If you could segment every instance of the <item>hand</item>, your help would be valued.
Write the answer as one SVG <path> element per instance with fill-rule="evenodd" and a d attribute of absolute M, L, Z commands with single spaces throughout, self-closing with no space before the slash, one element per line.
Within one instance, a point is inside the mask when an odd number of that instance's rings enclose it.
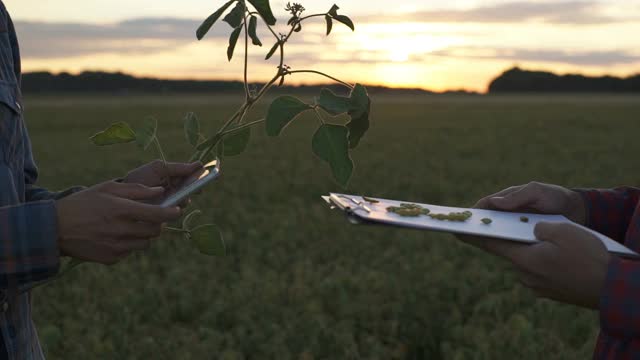
<path fill-rule="evenodd" d="M 585 205 L 581 197 L 578 193 L 560 186 L 535 182 L 524 185 L 510 187 L 497 193 L 483 198 L 474 205 L 474 208 L 517 212 L 527 212 L 534 213 L 563 215 L 573 221 L 582 225 L 586 222 Z M 489 242 L 501 241 L 496 239 L 485 238 L 463 235 L 456 235 L 459 239 L 484 250 L 488 250 L 487 246 Z"/>
<path fill-rule="evenodd" d="M 141 184 L 149 187 L 162 186 L 166 188 L 179 184 L 187 177 L 203 167 L 202 163 L 198 162 L 190 163 L 169 163 L 165 164 L 162 160 L 156 160 L 128 173 L 123 182 Z"/>
<path fill-rule="evenodd" d="M 577 223 L 584 225 L 585 221 L 585 206 L 580 194 L 560 186 L 535 182 L 524 185 L 511 187 L 494 194 L 481 199 L 474 207 L 484 209 L 520 212 L 527 212 L 545 214 L 557 214 L 562 215 Z"/>
<path fill-rule="evenodd" d="M 160 236 L 163 223 L 176 220 L 182 215 L 179 207 L 167 208 L 146 204 L 139 201 L 157 198 L 165 192 L 161 187 L 150 188 L 139 184 L 124 184 L 111 181 L 97 185 L 57 201 L 59 247 L 63 255 L 71 256 L 82 260 L 108 264 L 114 264 L 134 251 L 149 248 L 150 239 Z"/>
<path fill-rule="evenodd" d="M 531 245 L 522 244 L 494 239 L 487 241 L 484 245 L 486 250 L 510 260 L 520 273 L 520 280 L 523 285 L 535 291 L 539 296 L 592 309 L 598 309 L 600 296 L 606 277 L 610 256 L 604 245 L 596 236 L 585 230 L 569 223 L 538 223 L 535 229 L 535 236 L 542 242 Z"/>

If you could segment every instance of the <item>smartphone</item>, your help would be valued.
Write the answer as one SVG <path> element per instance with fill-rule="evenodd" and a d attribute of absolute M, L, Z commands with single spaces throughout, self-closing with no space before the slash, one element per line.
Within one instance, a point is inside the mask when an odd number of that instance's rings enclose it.
<path fill-rule="evenodd" d="M 220 173 L 220 160 L 217 159 L 207 164 L 201 169 L 183 181 L 175 190 L 171 192 L 160 202 L 160 206 L 165 207 L 172 207 L 178 205 L 190 197 L 191 195 L 200 190 L 209 183 L 219 177 Z"/>

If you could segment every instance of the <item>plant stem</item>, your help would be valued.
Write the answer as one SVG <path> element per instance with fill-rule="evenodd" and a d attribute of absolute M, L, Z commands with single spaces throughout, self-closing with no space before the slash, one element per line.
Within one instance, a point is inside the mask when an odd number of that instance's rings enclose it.
<path fill-rule="evenodd" d="M 304 73 L 311 73 L 320 75 L 328 78 L 350 89 L 354 89 L 354 86 L 348 83 L 322 72 L 313 70 L 295 70 L 293 71 L 287 71 L 287 74 Z"/>
<path fill-rule="evenodd" d="M 317 71 L 307 70 L 300 70 L 290 72 L 284 69 L 284 45 L 292 35 L 298 25 L 304 20 L 315 17 L 326 16 L 328 13 L 310 15 L 302 18 L 293 24 L 288 34 L 283 38 L 279 37 L 261 14 L 258 14 L 269 30 L 279 42 L 280 52 L 280 61 L 277 74 L 267 83 L 266 83 L 254 97 L 251 97 L 249 93 L 247 76 L 248 68 L 248 39 L 247 16 L 247 6 L 244 2 L 245 10 L 245 19 L 244 23 L 245 29 L 245 68 L 244 81 L 246 97 L 246 101 L 240 108 L 222 127 L 216 134 L 217 139 L 204 151 L 199 155 L 198 160 L 203 161 L 213 150 L 223 138 L 227 134 L 249 127 L 264 121 L 260 120 L 245 124 L 231 130 L 227 131 L 232 124 L 236 122 L 241 123 L 244 118 L 253 105 L 259 101 L 278 79 L 288 74 L 305 72 L 310 73 L 315 73 L 329 78 L 349 88 L 353 88 L 353 86 L 347 83 L 323 73 Z M 320 117 L 320 121 L 324 124 L 324 120 Z M 250 15 L 255 12 L 249 12 Z"/>
<path fill-rule="evenodd" d="M 225 136 L 232 133 L 242 130 L 246 128 L 251 127 L 260 123 L 266 122 L 265 121 L 265 119 L 261 119 L 259 120 L 253 121 L 228 130 L 223 133 L 222 135 Z"/>
<path fill-rule="evenodd" d="M 301 18 L 296 22 L 298 23 L 302 22 L 304 20 L 315 17 L 325 16 L 329 15 L 328 13 L 325 13 L 321 14 L 317 14 L 309 15 Z"/>
<path fill-rule="evenodd" d="M 252 104 L 245 102 L 240 108 L 222 127 L 214 136 L 218 139 L 208 147 L 206 151 L 205 151 L 199 156 L 198 160 L 202 162 L 206 158 L 222 139 L 224 132 L 235 122 L 239 119 L 242 120 L 246 114 L 249 108 L 251 108 Z"/>
<path fill-rule="evenodd" d="M 247 14 L 246 16 L 247 11 L 247 7 L 246 2 L 242 2 L 244 3 L 244 11 L 245 15 L 244 16 L 245 20 L 244 23 L 245 41 L 244 64 L 244 85 L 246 98 L 246 102 L 251 102 L 251 96 L 249 91 L 248 82 L 248 35 Z"/>
<path fill-rule="evenodd" d="M 165 227 L 166 230 L 181 233 L 189 233 L 190 231 L 173 227 Z"/>
<path fill-rule="evenodd" d="M 170 186 L 172 185 L 170 179 L 168 167 L 167 160 L 157 136 L 154 136 L 153 141 L 160 155 L 163 162 L 165 173 L 163 177 L 163 183 L 167 185 L 165 186 Z"/>
<path fill-rule="evenodd" d="M 165 167 L 167 166 L 167 162 L 166 157 L 161 146 L 157 137 L 158 136 L 154 136 L 154 140 L 153 138 L 154 144 L 155 144 L 158 151 L 165 166 Z"/>
<path fill-rule="evenodd" d="M 248 15 L 256 14 L 259 15 L 269 30 L 277 40 L 280 40 L 280 38 L 273 29 L 267 22 L 261 14 L 257 12 L 252 12 Z"/>
<path fill-rule="evenodd" d="M 318 108 L 317 106 L 313 108 L 314 111 L 321 124 L 322 125 L 326 125 L 326 123 L 322 117 L 322 116 L 318 110 Z"/>

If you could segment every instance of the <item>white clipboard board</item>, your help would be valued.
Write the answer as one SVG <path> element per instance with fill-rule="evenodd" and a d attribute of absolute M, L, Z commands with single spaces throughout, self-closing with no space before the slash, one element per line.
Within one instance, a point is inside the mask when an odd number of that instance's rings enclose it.
<path fill-rule="evenodd" d="M 573 222 L 561 215 L 547 215 L 503 212 L 491 210 L 460 208 L 385 199 L 364 197 L 360 196 L 335 193 L 332 193 L 328 196 L 323 196 L 324 200 L 333 207 L 344 211 L 350 221 L 355 224 L 378 224 L 434 231 L 494 238 L 532 244 L 539 242 L 534 235 L 534 229 L 537 223 L 542 222 L 571 223 L 592 233 L 601 240 L 609 252 L 623 257 L 640 258 L 639 254 L 604 235 Z M 387 211 L 387 207 L 399 207 L 402 203 L 419 205 L 429 210 L 433 214 L 448 214 L 452 212 L 458 212 L 471 211 L 472 217 L 465 221 L 459 221 L 437 220 L 425 215 L 414 217 L 406 217 Z M 486 224 L 481 221 L 485 218 L 491 219 L 491 224 Z M 526 222 L 522 221 L 520 217 L 526 217 Z"/>

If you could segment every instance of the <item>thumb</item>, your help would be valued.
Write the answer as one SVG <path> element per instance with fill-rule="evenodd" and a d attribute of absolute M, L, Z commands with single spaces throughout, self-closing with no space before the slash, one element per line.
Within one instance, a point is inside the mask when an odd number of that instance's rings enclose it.
<path fill-rule="evenodd" d="M 546 241 L 557 244 L 572 245 L 576 245 L 577 247 L 586 248 L 594 246 L 606 249 L 603 243 L 593 234 L 583 228 L 570 223 L 539 222 L 534 229 L 534 234 L 537 239 L 542 241 Z"/>
<path fill-rule="evenodd" d="M 163 187 L 148 187 L 141 184 L 129 183 L 123 183 L 111 182 L 104 185 L 103 190 L 108 193 L 117 197 L 132 200 L 148 200 L 156 198 L 164 194 L 165 190 Z"/>
<path fill-rule="evenodd" d="M 168 163 L 166 169 L 169 176 L 174 177 L 182 177 L 187 176 L 193 174 L 197 170 L 202 168 L 203 166 L 201 162 L 196 162 L 192 163 Z"/>
<path fill-rule="evenodd" d="M 519 209 L 531 204 L 537 200 L 537 194 L 529 188 L 526 187 L 512 193 L 508 194 L 503 197 L 495 197 L 488 199 L 491 205 L 497 209 L 502 210 L 510 210 L 510 211 Z"/>

